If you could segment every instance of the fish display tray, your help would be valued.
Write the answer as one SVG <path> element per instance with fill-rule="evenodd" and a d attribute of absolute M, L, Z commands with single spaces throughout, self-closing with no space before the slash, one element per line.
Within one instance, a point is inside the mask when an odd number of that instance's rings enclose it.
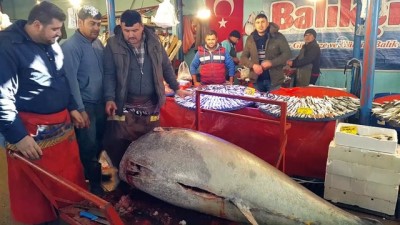
<path fill-rule="evenodd" d="M 201 108 L 206 109 L 216 110 L 223 111 L 231 111 L 241 109 L 250 106 L 255 102 L 238 99 L 221 97 L 209 95 L 200 95 L 200 104 Z M 239 85 L 204 85 L 206 86 L 201 86 L 199 90 L 212 92 L 217 93 L 221 93 L 234 95 L 241 96 L 248 96 L 255 97 L 260 95 L 259 92 L 254 89 L 250 89 L 247 87 Z M 182 98 L 175 94 L 175 100 L 177 104 L 181 106 L 192 110 L 196 110 L 196 88 L 191 88 L 186 90 L 192 91 L 192 95 Z"/>
<path fill-rule="evenodd" d="M 328 97 L 326 96 L 321 98 L 308 96 L 303 97 L 287 96 L 279 95 L 268 93 L 264 93 L 259 97 L 262 98 L 278 101 L 282 101 L 287 103 L 287 117 L 289 120 L 308 121 L 320 122 L 327 121 L 333 121 L 339 119 L 344 119 L 357 113 L 359 106 L 359 99 L 348 97 Z M 270 104 L 256 103 L 259 110 L 271 116 L 278 117 L 280 116 L 280 110 L 279 106 Z"/>

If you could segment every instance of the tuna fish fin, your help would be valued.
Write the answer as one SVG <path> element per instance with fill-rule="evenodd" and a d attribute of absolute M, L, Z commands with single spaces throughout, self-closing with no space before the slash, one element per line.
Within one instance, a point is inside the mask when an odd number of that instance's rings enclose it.
<path fill-rule="evenodd" d="M 249 207 L 244 204 L 242 200 L 234 198 L 235 199 L 231 199 L 231 201 L 242 213 L 252 225 L 258 225 L 258 224 L 251 212 Z"/>
<path fill-rule="evenodd" d="M 364 225 L 381 225 L 383 224 L 379 221 L 375 219 L 369 218 L 360 218 L 362 222 L 361 224 Z"/>

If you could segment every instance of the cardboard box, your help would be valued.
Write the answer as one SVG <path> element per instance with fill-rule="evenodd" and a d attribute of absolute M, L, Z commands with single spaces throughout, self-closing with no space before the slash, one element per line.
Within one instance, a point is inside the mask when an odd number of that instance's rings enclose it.
<path fill-rule="evenodd" d="M 344 123 L 339 123 L 336 128 L 334 140 L 337 145 L 341 145 L 371 150 L 375 151 L 386 152 L 390 153 L 395 154 L 397 147 L 397 133 L 395 129 L 381 128 L 354 124 Z M 372 135 L 382 135 L 380 134 L 390 136 L 392 140 L 379 140 L 375 138 L 369 137 Z M 349 132 L 347 134 L 341 130 L 346 128 L 351 128 L 346 130 Z"/>
<path fill-rule="evenodd" d="M 396 206 L 396 202 L 389 201 L 385 200 L 364 195 L 353 193 L 349 191 L 346 191 L 327 186 L 325 186 L 324 194 L 324 198 L 331 201 L 335 203 L 339 202 L 345 204 L 359 206 L 359 207 L 387 214 L 388 215 L 395 215 Z"/>
<path fill-rule="evenodd" d="M 400 159 L 399 148 L 397 149 L 396 154 L 387 153 L 383 152 L 372 151 L 348 146 L 338 145 L 333 141 L 329 144 L 328 160 L 339 160 L 351 163 L 356 163 L 362 165 L 368 165 L 374 167 L 393 171 L 394 172 L 400 172 Z"/>

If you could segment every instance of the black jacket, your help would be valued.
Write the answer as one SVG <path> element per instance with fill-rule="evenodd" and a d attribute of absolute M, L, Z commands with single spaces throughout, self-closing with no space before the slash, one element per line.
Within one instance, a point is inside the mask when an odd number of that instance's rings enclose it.
<path fill-rule="evenodd" d="M 319 45 L 316 40 L 314 40 L 308 44 L 304 44 L 300 51 L 300 54 L 293 61 L 292 68 L 297 68 L 302 67 L 311 63 L 312 63 L 313 67 L 312 68 L 312 74 L 319 74 L 320 72 L 320 54 L 321 54 Z M 299 57 L 300 55 L 304 55 L 303 57 Z"/>

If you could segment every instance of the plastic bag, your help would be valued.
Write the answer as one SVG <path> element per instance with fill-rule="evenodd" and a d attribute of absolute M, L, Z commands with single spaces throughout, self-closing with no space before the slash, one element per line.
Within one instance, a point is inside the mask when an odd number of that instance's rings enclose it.
<path fill-rule="evenodd" d="M 177 80 L 182 80 L 191 81 L 192 79 L 192 77 L 188 66 L 186 62 L 184 61 L 182 62 L 181 62 L 178 69 L 178 73 Z"/>
<path fill-rule="evenodd" d="M 158 26 L 164 28 L 176 26 L 179 22 L 175 13 L 175 9 L 173 5 L 170 2 L 170 0 L 164 0 L 163 2 L 159 4 L 159 7 L 156 13 L 155 17 L 152 17 L 152 22 L 153 22 Z"/>

